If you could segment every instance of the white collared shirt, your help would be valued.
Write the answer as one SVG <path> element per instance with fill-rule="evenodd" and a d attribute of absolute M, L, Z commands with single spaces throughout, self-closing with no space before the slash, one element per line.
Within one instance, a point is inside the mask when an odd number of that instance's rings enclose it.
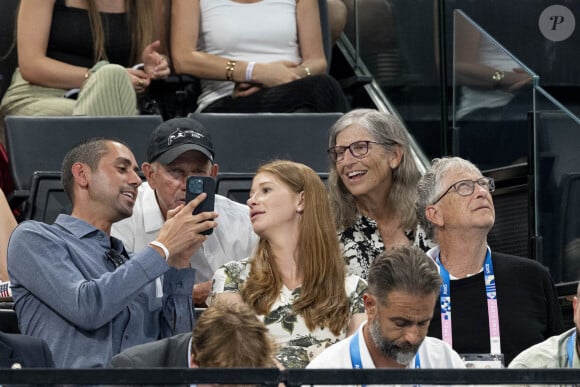
<path fill-rule="evenodd" d="M 441 368 L 445 369 L 454 368 L 465 368 L 465 365 L 460 356 L 447 344 L 441 340 L 426 336 L 418 351 L 421 361 L 421 368 L 428 369 L 434 369 Z M 311 369 L 352 369 L 352 364 L 350 350 L 350 341 L 353 336 L 349 336 L 341 341 L 327 348 L 313 360 L 306 368 Z M 376 367 L 364 340 L 363 329 L 367 322 L 365 322 L 359 327 L 358 334 L 361 361 L 363 369 L 375 369 Z"/>
<path fill-rule="evenodd" d="M 257 236 L 253 231 L 250 220 L 248 207 L 220 195 L 215 195 L 215 212 L 219 213 L 218 224 L 214 231 L 190 259 L 191 265 L 196 271 L 196 283 L 208 281 L 212 279 L 215 270 L 227 262 L 246 258 L 252 255 L 258 240 Z M 156 239 L 158 233 L 165 221 L 156 199 L 154 190 L 145 181 L 139 188 L 138 196 L 134 207 L 132 216 L 113 224 L 111 234 L 122 240 L 128 252 L 139 251 L 147 247 L 150 242 Z"/>

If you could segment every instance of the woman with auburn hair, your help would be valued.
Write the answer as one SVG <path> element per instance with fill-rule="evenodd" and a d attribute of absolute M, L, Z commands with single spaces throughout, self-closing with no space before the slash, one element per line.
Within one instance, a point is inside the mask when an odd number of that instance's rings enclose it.
<path fill-rule="evenodd" d="M 261 317 L 280 346 L 277 358 L 286 368 L 303 368 L 326 347 L 344 338 L 355 330 L 365 318 L 362 295 L 366 288 L 366 282 L 356 276 L 347 276 L 336 236 L 336 231 L 324 184 L 313 170 L 302 164 L 290 161 L 278 160 L 261 166 L 254 177 L 248 203 L 253 228 L 260 238 L 257 249 L 253 257 L 241 261 L 229 262 L 215 273 L 212 290 L 208 302 L 245 302 Z"/>
<path fill-rule="evenodd" d="M 167 77 L 170 71 L 167 59 L 163 54 L 165 34 L 163 22 L 164 5 L 162 0 L 139 1 L 135 0 L 116 1 L 92 0 L 21 0 L 17 16 L 16 45 L 18 52 L 18 66 L 0 106 L 0 115 L 138 115 L 137 94 L 144 92 L 151 80 Z M 142 62 L 142 67 L 133 68 Z"/>
<path fill-rule="evenodd" d="M 416 187 L 420 174 L 411 154 L 408 133 L 396 116 L 371 109 L 355 109 L 344 115 L 331 127 L 328 152 L 331 163 L 328 185 L 331 204 L 335 214 L 340 244 L 350 273 L 366 279 L 369 266 L 374 258 L 386 249 L 415 243 L 425 251 L 433 244 L 424 238 L 424 233 L 418 226 L 415 209 Z"/>

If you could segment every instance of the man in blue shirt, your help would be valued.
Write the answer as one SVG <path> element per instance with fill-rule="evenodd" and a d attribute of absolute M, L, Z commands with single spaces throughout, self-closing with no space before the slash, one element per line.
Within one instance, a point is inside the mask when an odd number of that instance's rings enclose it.
<path fill-rule="evenodd" d="M 204 199 L 204 195 L 173 210 L 156 238 L 142 251 L 129 257 L 120 240 L 110 237 L 111 224 L 131 215 L 141 180 L 134 155 L 123 143 L 105 139 L 92 139 L 73 148 L 64 158 L 62 169 L 63 186 L 74 206 L 70 216 L 61 214 L 53 225 L 32 221 L 23 222 L 14 231 L 8 247 L 8 268 L 20 329 L 23 333 L 43 339 L 51 349 L 56 366 L 62 368 L 105 367 L 114 355 L 129 347 L 179 333 L 191 331 L 193 323 L 191 298 L 195 272 L 190 267 L 189 258 L 201 240 L 189 237 L 215 226 L 213 212 L 192 216 L 194 207 Z M 163 285 L 155 279 L 163 275 Z"/>

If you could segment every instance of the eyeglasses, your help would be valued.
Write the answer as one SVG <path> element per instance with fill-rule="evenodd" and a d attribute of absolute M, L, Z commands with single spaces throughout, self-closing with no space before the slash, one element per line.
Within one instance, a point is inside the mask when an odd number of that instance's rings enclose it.
<path fill-rule="evenodd" d="M 443 197 L 453 189 L 461 196 L 468 196 L 474 193 L 476 183 L 490 192 L 495 192 L 495 183 L 493 178 L 487 177 L 483 177 L 476 180 L 462 180 L 457 182 L 453 184 L 441 195 L 432 203 L 433 205 L 440 201 Z"/>
<path fill-rule="evenodd" d="M 344 159 L 346 150 L 349 150 L 353 157 L 358 158 L 365 156 L 368 152 L 369 144 L 371 143 L 376 144 L 393 145 L 393 143 L 386 142 L 366 141 L 357 141 L 352 143 L 347 146 L 337 146 L 329 148 L 327 151 L 331 160 L 334 162 L 342 161 Z"/>

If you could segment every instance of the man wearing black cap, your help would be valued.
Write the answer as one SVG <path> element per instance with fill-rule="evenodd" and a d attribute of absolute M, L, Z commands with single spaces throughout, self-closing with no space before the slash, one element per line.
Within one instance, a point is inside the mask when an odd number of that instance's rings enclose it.
<path fill-rule="evenodd" d="M 132 216 L 113 225 L 112 234 L 122 240 L 129 251 L 138 251 L 155 239 L 166 218 L 167 212 L 185 202 L 186 178 L 191 175 L 217 177 L 218 167 L 214 159 L 215 153 L 211 137 L 205 127 L 198 121 L 192 118 L 184 117 L 166 121 L 156 128 L 150 138 L 147 154 L 147 161 L 141 165 L 148 182 L 141 185 Z M 228 261 L 243 259 L 251 255 L 258 239 L 251 228 L 248 207 L 216 194 L 215 201 L 215 211 L 219 216 L 216 220 L 218 227 L 207 237 L 199 233 L 191 236 L 199 241 L 199 247 L 190 260 L 192 267 L 196 269 L 196 284 L 192 295 L 196 305 L 203 305 L 210 289 L 210 282 L 216 269 Z"/>

